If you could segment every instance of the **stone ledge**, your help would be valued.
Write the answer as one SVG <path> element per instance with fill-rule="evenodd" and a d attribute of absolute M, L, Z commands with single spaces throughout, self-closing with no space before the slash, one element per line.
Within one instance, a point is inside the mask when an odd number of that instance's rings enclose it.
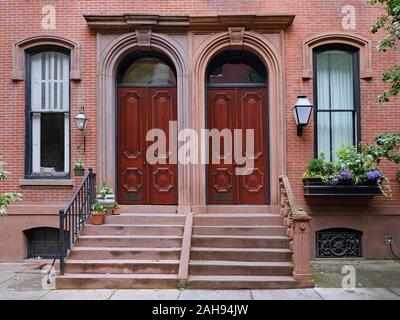
<path fill-rule="evenodd" d="M 74 184 L 72 179 L 20 179 L 19 181 L 19 185 L 22 186 L 58 186 L 73 187 Z"/>

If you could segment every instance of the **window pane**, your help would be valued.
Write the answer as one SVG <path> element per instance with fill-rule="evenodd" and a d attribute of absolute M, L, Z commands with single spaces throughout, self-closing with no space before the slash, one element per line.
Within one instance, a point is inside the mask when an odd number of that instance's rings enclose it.
<path fill-rule="evenodd" d="M 41 174 L 51 174 L 53 175 L 58 172 L 64 172 L 64 113 L 43 113 L 41 116 L 41 129 L 40 133 L 41 137 L 40 141 L 41 145 L 41 150 L 40 157 L 41 169 L 40 167 Z"/>
<path fill-rule="evenodd" d="M 353 114 L 350 112 L 334 112 L 331 114 L 332 120 L 332 148 L 333 152 L 332 159 L 336 161 L 336 150 L 341 147 L 343 143 L 350 145 L 354 145 L 353 136 Z"/>
<path fill-rule="evenodd" d="M 354 99 L 354 86 L 353 63 L 353 57 L 351 53 L 341 51 L 333 50 L 317 54 L 316 64 L 317 82 L 317 100 L 318 110 L 355 110 Z M 340 147 L 344 142 L 351 145 L 355 143 L 353 138 L 354 130 L 354 119 L 353 112 L 320 112 L 317 117 L 318 153 L 324 152 L 328 159 L 336 160 L 336 149 Z"/>
<path fill-rule="evenodd" d="M 327 159 L 330 159 L 331 152 L 330 137 L 330 128 L 329 113 L 327 112 L 321 112 L 317 114 L 317 122 L 318 144 L 318 155 L 322 152 L 325 154 Z"/>
<path fill-rule="evenodd" d="M 167 64 L 158 58 L 150 57 L 141 58 L 132 63 L 125 72 L 120 82 L 124 84 L 141 85 L 176 85 L 176 81 L 175 74 Z"/>
<path fill-rule="evenodd" d="M 66 54 L 58 52 L 44 52 L 31 55 L 31 111 L 36 112 L 69 112 L 69 95 L 65 93 L 69 93 L 69 56 Z"/>
<path fill-rule="evenodd" d="M 209 84 L 233 84 L 238 83 L 245 84 L 258 83 L 256 84 L 265 83 L 264 76 L 257 71 L 249 65 L 244 63 L 233 63 L 229 62 L 216 66 L 211 72 L 208 81 Z"/>
<path fill-rule="evenodd" d="M 317 59 L 317 79 L 318 101 L 318 109 L 354 109 L 354 101 L 353 96 L 354 92 L 353 81 L 353 71 L 352 54 L 350 53 L 338 51 L 329 51 L 318 54 Z"/>

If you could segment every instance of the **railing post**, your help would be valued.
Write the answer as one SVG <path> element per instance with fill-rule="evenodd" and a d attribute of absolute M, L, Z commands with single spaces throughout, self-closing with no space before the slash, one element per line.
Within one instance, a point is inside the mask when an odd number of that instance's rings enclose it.
<path fill-rule="evenodd" d="M 310 259 L 311 261 L 310 252 L 311 248 L 310 247 L 311 238 L 310 233 L 310 217 L 293 217 L 293 265 L 294 267 L 293 272 L 293 276 L 295 280 L 304 281 L 312 281 L 312 276 L 310 270 Z M 300 213 L 303 210 L 299 209 Z"/>
<path fill-rule="evenodd" d="M 63 275 L 64 273 L 64 261 L 65 257 L 64 242 L 65 229 L 64 222 L 64 211 L 63 209 L 59 211 L 60 223 L 59 233 L 60 249 L 60 274 Z"/>
<path fill-rule="evenodd" d="M 94 203 L 94 194 L 95 192 L 94 187 L 95 189 L 94 178 L 93 169 L 91 168 L 89 168 L 89 200 L 90 198 L 89 205 L 89 211 L 90 213 L 90 208 Z"/>

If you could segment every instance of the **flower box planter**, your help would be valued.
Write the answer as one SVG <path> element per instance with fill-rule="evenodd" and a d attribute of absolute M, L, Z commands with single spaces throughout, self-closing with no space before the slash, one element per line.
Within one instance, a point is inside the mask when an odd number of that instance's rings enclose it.
<path fill-rule="evenodd" d="M 307 196 L 371 196 L 383 195 L 379 187 L 376 182 L 366 183 L 355 185 L 351 183 L 346 183 L 342 182 L 336 185 L 332 185 L 326 184 L 320 179 L 316 178 L 309 178 L 303 179 L 304 189 L 304 195 Z"/>
<path fill-rule="evenodd" d="M 75 176 L 84 176 L 85 170 L 86 169 L 74 169 L 74 172 Z"/>

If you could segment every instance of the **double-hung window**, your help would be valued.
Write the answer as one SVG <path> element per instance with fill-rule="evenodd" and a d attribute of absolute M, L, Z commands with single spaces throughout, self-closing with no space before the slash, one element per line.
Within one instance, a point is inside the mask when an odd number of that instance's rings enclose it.
<path fill-rule="evenodd" d="M 358 51 L 346 50 L 335 48 L 330 48 L 314 52 L 315 81 L 314 84 L 315 91 L 316 133 L 316 156 L 323 152 L 328 160 L 336 161 L 336 150 L 344 144 L 355 145 L 359 142 L 359 80 L 358 69 L 359 59 Z"/>
<path fill-rule="evenodd" d="M 70 167 L 70 154 L 69 113 L 70 109 L 69 92 L 69 74 L 70 70 L 69 63 L 69 56 L 68 52 L 54 49 L 31 52 L 27 57 L 28 78 L 27 93 L 27 149 L 26 174 L 28 177 L 47 178 L 65 177 L 69 175 Z"/>

